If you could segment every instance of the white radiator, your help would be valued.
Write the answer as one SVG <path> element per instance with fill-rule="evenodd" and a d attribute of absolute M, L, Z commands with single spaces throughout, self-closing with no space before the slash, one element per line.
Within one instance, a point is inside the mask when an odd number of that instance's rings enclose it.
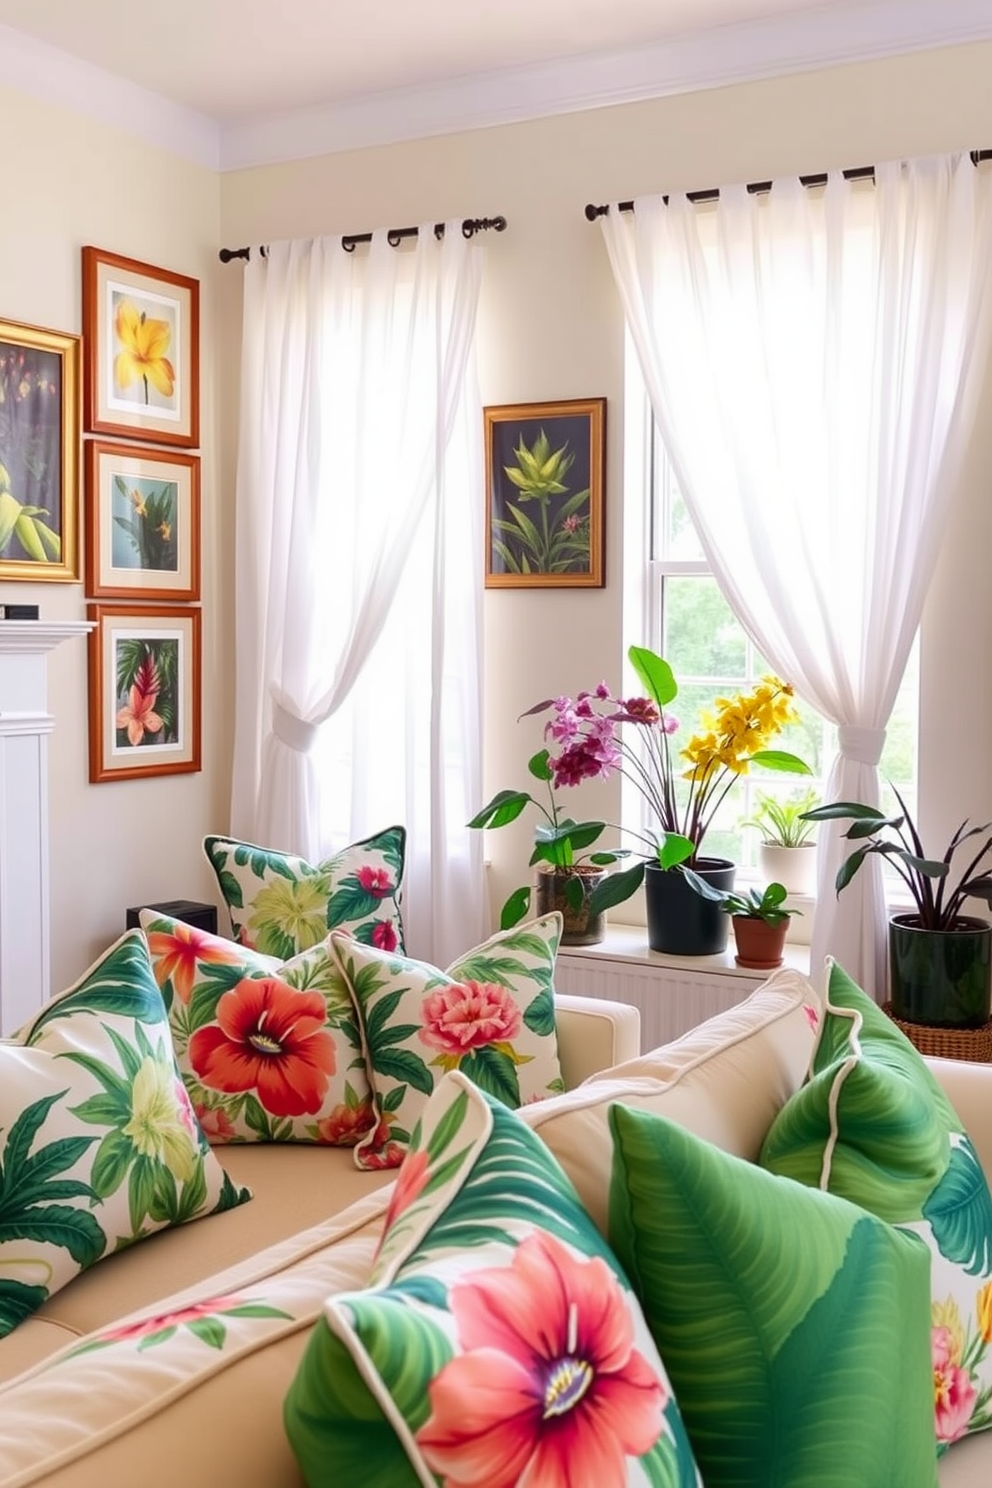
<path fill-rule="evenodd" d="M 736 968 L 732 956 L 700 958 L 698 968 L 683 958 L 667 958 L 646 950 L 643 931 L 634 957 L 611 951 L 610 945 L 593 947 L 563 947 L 559 950 L 555 975 L 556 989 L 564 993 L 608 998 L 637 1006 L 641 1015 L 641 1048 L 644 1052 L 671 1041 L 701 1022 L 741 1001 L 765 979 L 762 973 Z M 797 965 L 806 947 L 795 947 Z M 624 943 L 627 937 L 614 937 L 610 938 Z"/>

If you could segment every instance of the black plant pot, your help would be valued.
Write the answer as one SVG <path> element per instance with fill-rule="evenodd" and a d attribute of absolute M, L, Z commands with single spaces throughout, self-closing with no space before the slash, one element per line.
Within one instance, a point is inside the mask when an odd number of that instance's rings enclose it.
<path fill-rule="evenodd" d="M 936 931 L 921 927 L 915 914 L 894 915 L 889 921 L 889 950 L 891 1015 L 904 1021 L 939 1027 L 979 1028 L 989 1020 L 992 991 L 992 924 L 976 918 L 960 917 L 954 930 Z"/>
<path fill-rule="evenodd" d="M 718 954 L 726 950 L 730 918 L 718 903 L 704 898 L 692 888 L 679 868 L 663 869 L 656 864 L 646 863 L 644 877 L 648 941 L 650 949 L 669 954 L 686 956 Z M 732 861 L 720 858 L 700 858 L 694 871 L 720 891 L 727 892 L 733 889 L 736 867 Z"/>

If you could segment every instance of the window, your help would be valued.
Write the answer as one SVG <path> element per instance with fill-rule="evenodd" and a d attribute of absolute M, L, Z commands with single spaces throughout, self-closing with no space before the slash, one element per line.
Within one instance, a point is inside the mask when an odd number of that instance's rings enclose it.
<path fill-rule="evenodd" d="M 704 555 L 652 416 L 633 346 L 628 337 L 626 370 L 625 489 L 625 562 L 627 573 L 643 575 L 643 583 L 625 586 L 624 642 L 646 644 L 661 653 L 672 667 L 680 688 L 673 710 L 680 722 L 679 737 L 688 738 L 701 724 L 703 713 L 718 695 L 745 690 L 772 668 L 748 637 L 721 594 Z M 797 698 L 799 721 L 778 737 L 777 745 L 798 755 L 812 767 L 812 778 L 753 769 L 730 790 L 706 839 L 706 852 L 734 860 L 743 878 L 756 869 L 757 830 L 744 824 L 753 819 L 758 791 L 787 800 L 813 788 L 821 799 L 826 775 L 836 751 L 836 728 Z M 886 810 L 899 808 L 884 782 L 894 782 L 915 814 L 917 765 L 918 646 L 914 647 L 889 725 L 880 770 L 889 799 L 882 802 Z M 639 828 L 651 825 L 639 819 L 645 805 L 638 792 L 623 796 L 624 820 Z"/>

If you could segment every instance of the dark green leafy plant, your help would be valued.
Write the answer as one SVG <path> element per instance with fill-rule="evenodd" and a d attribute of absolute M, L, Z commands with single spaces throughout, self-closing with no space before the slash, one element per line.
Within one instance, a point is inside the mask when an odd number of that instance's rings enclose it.
<path fill-rule="evenodd" d="M 775 925 L 784 923 L 794 914 L 801 914 L 800 910 L 784 908 L 787 890 L 781 883 L 773 882 L 761 891 L 753 887 L 745 892 L 723 891 L 717 889 L 692 870 L 683 865 L 682 872 L 692 888 L 703 897 L 719 904 L 721 909 L 729 915 L 764 920 L 767 924 Z"/>
<path fill-rule="evenodd" d="M 852 820 L 844 836 L 859 844 L 839 868 L 834 884 L 838 894 L 849 884 L 867 857 L 875 853 L 890 862 L 911 892 L 921 928 L 944 932 L 955 928 L 965 900 L 970 897 L 982 898 L 992 909 L 992 876 L 988 871 L 992 849 L 992 836 L 987 836 L 955 881 L 950 880 L 951 860 L 964 843 L 992 831 L 992 823 L 969 827 L 967 819 L 956 829 L 941 859 L 926 858 L 920 835 L 898 790 L 891 786 L 902 813 L 889 817 L 880 810 L 860 803 L 836 802 L 817 807 L 804 814 L 809 821 Z"/>
<path fill-rule="evenodd" d="M 533 849 L 528 865 L 546 864 L 554 869 L 565 872 L 586 863 L 594 867 L 609 866 L 627 853 L 621 849 L 584 852 L 600 838 L 608 823 L 600 821 L 577 821 L 562 815 L 555 795 L 549 751 L 543 748 L 528 761 L 528 770 L 532 777 L 547 784 L 548 805 L 525 791 L 502 790 L 466 825 L 475 829 L 503 827 L 518 819 L 528 805 L 534 805 L 542 816 L 535 828 Z M 501 910 L 500 929 L 507 929 L 517 923 L 530 911 L 531 887 L 522 885 L 508 897 Z M 564 895 L 570 910 L 579 912 L 588 889 L 581 874 L 577 873 L 565 883 Z"/>

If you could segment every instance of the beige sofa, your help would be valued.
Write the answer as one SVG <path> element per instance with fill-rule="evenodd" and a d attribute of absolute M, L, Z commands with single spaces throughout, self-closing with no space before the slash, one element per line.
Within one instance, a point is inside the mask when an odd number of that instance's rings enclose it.
<path fill-rule="evenodd" d="M 153 1237 L 82 1274 L 0 1344 L 0 1483 L 5 1488 L 109 1488 L 138 1481 L 145 1488 L 299 1487 L 303 1483 L 283 1430 L 281 1405 L 325 1296 L 365 1285 L 388 1200 L 390 1173 L 358 1173 L 347 1150 L 306 1147 L 247 1146 L 220 1148 L 219 1155 L 233 1178 L 254 1188 L 256 1198 L 244 1206 Z M 751 1162 L 776 1112 L 804 1079 L 813 1038 L 801 1004 L 816 994 L 796 973 L 783 973 L 743 1002 L 662 1049 L 639 1055 L 637 1011 L 593 998 L 558 997 L 557 1006 L 565 1095 L 524 1109 L 523 1115 L 562 1162 L 594 1220 L 605 1227 L 610 1141 L 606 1112 L 615 1099 L 657 1111 Z M 970 1132 L 986 1172 L 992 1175 L 992 1067 L 933 1061 L 932 1066 Z M 231 1311 L 224 1348 L 195 1339 L 176 1362 L 172 1350 L 154 1347 L 121 1355 L 106 1334 L 171 1327 L 220 1297 Z M 992 1480 L 992 1431 L 955 1444 L 938 1466 L 940 1488 L 985 1488 Z M 234 1317 L 233 1306 L 262 1299 L 272 1315 L 260 1322 Z"/>

